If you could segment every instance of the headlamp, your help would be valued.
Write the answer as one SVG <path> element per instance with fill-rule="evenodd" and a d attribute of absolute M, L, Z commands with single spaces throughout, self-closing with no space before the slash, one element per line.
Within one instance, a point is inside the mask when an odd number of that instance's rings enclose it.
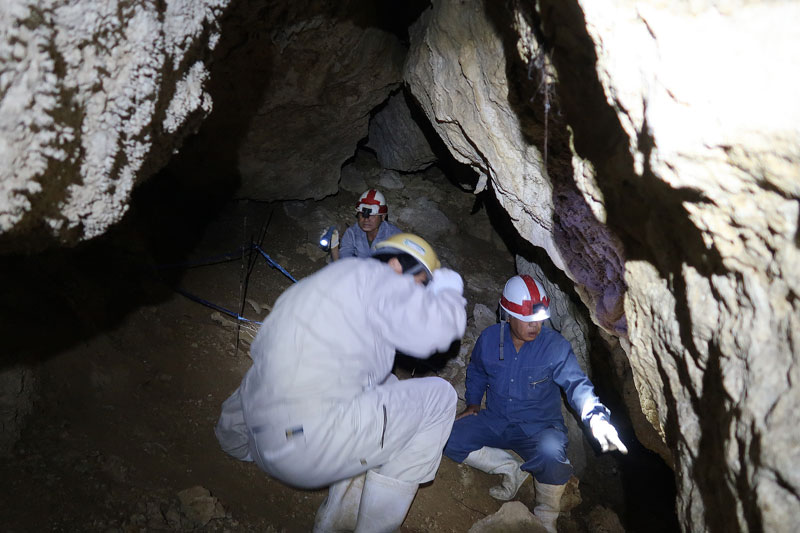
<path fill-rule="evenodd" d="M 545 320 L 549 317 L 548 308 L 544 304 L 540 303 L 532 306 L 532 312 L 530 316 L 532 317 L 532 321 L 541 321 Z"/>

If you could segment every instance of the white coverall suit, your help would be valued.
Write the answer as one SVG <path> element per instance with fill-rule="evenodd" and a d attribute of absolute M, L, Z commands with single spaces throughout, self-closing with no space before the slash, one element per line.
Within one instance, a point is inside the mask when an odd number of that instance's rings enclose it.
<path fill-rule="evenodd" d="M 302 488 L 317 488 L 352 478 L 370 470 L 409 486 L 431 481 L 434 477 L 454 419 L 457 395 L 449 383 L 437 377 L 399 380 L 391 374 L 396 349 L 420 359 L 444 350 L 463 335 L 466 323 L 465 301 L 459 289 L 437 286 L 436 274 L 428 287 L 415 283 L 412 276 L 398 274 L 387 265 L 374 259 L 351 258 L 335 262 L 289 288 L 280 296 L 250 348 L 254 362 L 239 387 L 225 403 L 215 431 L 224 450 L 242 460 L 254 460 L 265 472 L 290 485 Z"/>

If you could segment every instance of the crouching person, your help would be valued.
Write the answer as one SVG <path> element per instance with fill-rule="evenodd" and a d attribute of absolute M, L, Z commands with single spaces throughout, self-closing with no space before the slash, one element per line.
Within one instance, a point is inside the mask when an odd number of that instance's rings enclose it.
<path fill-rule="evenodd" d="M 542 285 L 528 275 L 513 276 L 506 284 L 500 301 L 501 321 L 483 331 L 476 343 L 467 369 L 465 399 L 468 406 L 457 418 L 444 452 L 451 459 L 489 473 L 503 475 L 502 484 L 489 490 L 492 497 L 502 500 L 512 499 L 524 481 L 533 474 L 536 503 L 534 512 L 549 533 L 555 533 L 561 496 L 573 470 L 567 457 L 567 431 L 561 412 L 561 391 L 600 443 L 603 451 L 614 450 L 627 451 L 609 420 L 610 412 L 599 400 L 589 379 L 580 368 L 569 342 L 554 330 L 542 327 L 542 322 L 550 317 L 549 300 Z M 523 458 L 523 463 L 506 450 L 512 450 Z M 486 393 L 486 410 L 480 408 Z"/>
<path fill-rule="evenodd" d="M 388 532 L 397 530 L 404 520 L 420 484 L 434 479 L 455 415 L 457 396 L 449 382 L 433 377 L 399 381 L 391 372 L 396 349 L 422 359 L 445 349 L 462 336 L 467 322 L 462 278 L 455 272 L 441 267 L 436 254 L 427 242 L 413 234 L 397 234 L 377 244 L 371 258 L 346 258 L 331 264 L 287 289 L 276 302 L 251 347 L 253 363 L 238 389 L 225 401 L 215 431 L 223 450 L 242 460 L 253 460 L 265 472 L 291 486 L 308 489 L 329 486 L 328 496 L 317 512 L 314 531 Z"/>

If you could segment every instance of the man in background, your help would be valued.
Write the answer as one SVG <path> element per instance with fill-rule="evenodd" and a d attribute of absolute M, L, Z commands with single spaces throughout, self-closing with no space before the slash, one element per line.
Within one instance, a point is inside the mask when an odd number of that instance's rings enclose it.
<path fill-rule="evenodd" d="M 388 206 L 384 195 L 376 189 L 370 189 L 361 195 L 355 207 L 357 223 L 348 227 L 339 241 L 337 229 L 334 234 L 331 245 L 331 257 L 335 261 L 341 258 L 352 257 L 369 257 L 374 243 L 382 241 L 401 232 L 399 228 L 386 220 L 388 213 Z M 334 245 L 338 239 L 339 247 Z"/>

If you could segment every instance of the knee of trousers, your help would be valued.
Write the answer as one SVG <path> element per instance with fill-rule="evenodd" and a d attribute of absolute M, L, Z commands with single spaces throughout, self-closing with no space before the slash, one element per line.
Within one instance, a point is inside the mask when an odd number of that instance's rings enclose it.
<path fill-rule="evenodd" d="M 475 430 L 470 423 L 473 417 L 465 417 L 455 422 L 443 451 L 444 455 L 453 460 L 459 463 L 463 462 L 471 452 L 483 447 L 481 433 Z"/>
<path fill-rule="evenodd" d="M 437 377 L 421 378 L 429 381 L 425 384 L 429 389 L 428 401 L 426 403 L 426 413 L 433 423 L 440 422 L 451 424 L 454 417 L 458 398 L 455 390 L 451 384 L 442 378 Z"/>
<path fill-rule="evenodd" d="M 566 455 L 566 449 L 554 446 L 538 450 L 535 456 L 529 459 L 522 467 L 522 469 L 528 471 L 540 482 L 548 484 L 559 485 L 566 483 L 573 473 L 573 469 Z"/>
<path fill-rule="evenodd" d="M 550 458 L 543 461 L 539 469 L 535 472 L 531 471 L 536 480 L 544 484 L 557 485 L 563 485 L 569 480 L 573 473 L 573 468 L 567 459 L 563 462 L 552 458 Z M 527 470 L 524 466 L 522 470 Z"/>

